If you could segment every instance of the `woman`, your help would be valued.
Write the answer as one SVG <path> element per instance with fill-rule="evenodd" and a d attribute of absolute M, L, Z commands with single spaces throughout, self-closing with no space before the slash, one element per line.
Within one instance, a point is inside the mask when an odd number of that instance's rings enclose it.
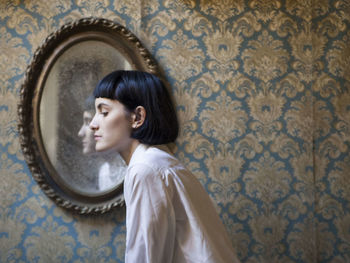
<path fill-rule="evenodd" d="M 176 141 L 178 133 L 178 124 L 176 113 L 167 90 L 159 78 L 149 73 L 134 71 L 115 71 L 103 78 L 94 91 L 96 113 L 89 127 L 94 130 L 97 151 L 118 151 L 128 166 L 124 184 L 124 193 L 127 212 L 126 219 L 126 225 L 127 229 L 125 263 L 169 263 L 173 262 L 182 263 L 188 262 L 223 263 L 238 262 L 227 234 L 208 195 L 197 179 L 172 155 L 165 144 Z"/>
<path fill-rule="evenodd" d="M 90 190 L 99 191 L 105 191 L 111 189 L 123 181 L 126 172 L 126 168 L 124 163 L 119 154 L 115 155 L 105 154 L 96 153 L 95 147 L 96 143 L 94 137 L 94 131 L 89 128 L 89 126 L 95 111 L 95 99 L 93 96 L 89 96 L 85 101 L 84 107 L 83 118 L 83 123 L 77 135 L 81 138 L 82 146 L 82 153 L 87 157 L 85 166 L 89 167 L 86 172 L 85 178 L 98 175 L 93 182 L 90 182 Z M 92 181 L 90 177 L 90 181 Z"/>

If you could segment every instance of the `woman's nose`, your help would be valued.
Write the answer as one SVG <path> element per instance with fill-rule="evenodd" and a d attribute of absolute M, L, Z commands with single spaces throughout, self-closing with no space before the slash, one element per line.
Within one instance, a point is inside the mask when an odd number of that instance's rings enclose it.
<path fill-rule="evenodd" d="M 79 129 L 78 136 L 80 137 L 84 137 L 84 126 L 83 124 L 80 130 Z"/>
<path fill-rule="evenodd" d="M 89 128 L 93 130 L 97 130 L 98 128 L 98 124 L 96 118 L 96 114 L 95 114 L 89 125 Z"/>

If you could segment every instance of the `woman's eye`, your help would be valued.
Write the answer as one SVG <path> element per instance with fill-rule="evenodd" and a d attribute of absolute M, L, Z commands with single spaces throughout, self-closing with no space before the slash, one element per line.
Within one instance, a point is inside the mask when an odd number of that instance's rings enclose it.
<path fill-rule="evenodd" d="M 108 112 L 102 112 L 100 113 L 104 116 L 107 116 L 108 114 Z"/>

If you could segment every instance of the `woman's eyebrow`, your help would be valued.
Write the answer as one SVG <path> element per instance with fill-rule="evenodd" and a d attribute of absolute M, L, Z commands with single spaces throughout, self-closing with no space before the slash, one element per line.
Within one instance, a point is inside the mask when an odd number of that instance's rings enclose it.
<path fill-rule="evenodd" d="M 109 105 L 105 103 L 102 103 L 102 102 L 98 104 L 97 107 L 98 110 L 101 110 L 102 107 L 109 107 Z"/>

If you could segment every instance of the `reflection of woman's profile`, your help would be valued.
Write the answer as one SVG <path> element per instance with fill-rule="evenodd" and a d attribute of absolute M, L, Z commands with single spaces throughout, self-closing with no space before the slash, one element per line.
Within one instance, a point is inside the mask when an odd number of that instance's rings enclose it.
<path fill-rule="evenodd" d="M 94 103 L 95 99 L 93 96 L 89 96 L 85 102 L 83 116 L 83 123 L 78 133 L 78 136 L 81 137 L 82 147 L 82 153 L 87 156 L 91 158 L 90 162 L 93 161 L 95 167 L 92 167 L 91 172 L 95 171 L 98 174 L 97 185 L 98 190 L 102 191 L 110 189 L 122 182 L 124 178 L 125 173 L 126 169 L 124 164 L 120 156 L 110 155 L 107 153 L 102 155 L 96 152 L 95 147 L 96 143 L 94 139 L 94 131 L 89 128 L 89 125 L 95 112 L 94 107 Z"/>
<path fill-rule="evenodd" d="M 238 262 L 225 229 L 208 195 L 200 183 L 173 155 L 165 144 L 176 141 L 178 133 L 178 123 L 175 110 L 168 92 L 159 78 L 151 74 L 137 71 L 115 71 L 103 78 L 94 91 L 96 112 L 90 124 L 90 128 L 94 130 L 97 151 L 119 152 L 128 166 L 124 182 L 124 194 L 127 214 L 126 219 L 126 244 L 125 263 L 170 263 L 174 262 L 179 263 L 192 262 L 219 263 Z"/>
<path fill-rule="evenodd" d="M 82 138 L 82 153 L 86 155 L 91 153 L 95 153 L 95 143 L 93 131 L 89 128 L 89 125 L 91 121 L 94 114 L 94 98 L 90 96 L 91 97 L 88 97 L 85 103 L 85 106 L 83 114 L 83 123 L 78 133 L 78 136 Z"/>

